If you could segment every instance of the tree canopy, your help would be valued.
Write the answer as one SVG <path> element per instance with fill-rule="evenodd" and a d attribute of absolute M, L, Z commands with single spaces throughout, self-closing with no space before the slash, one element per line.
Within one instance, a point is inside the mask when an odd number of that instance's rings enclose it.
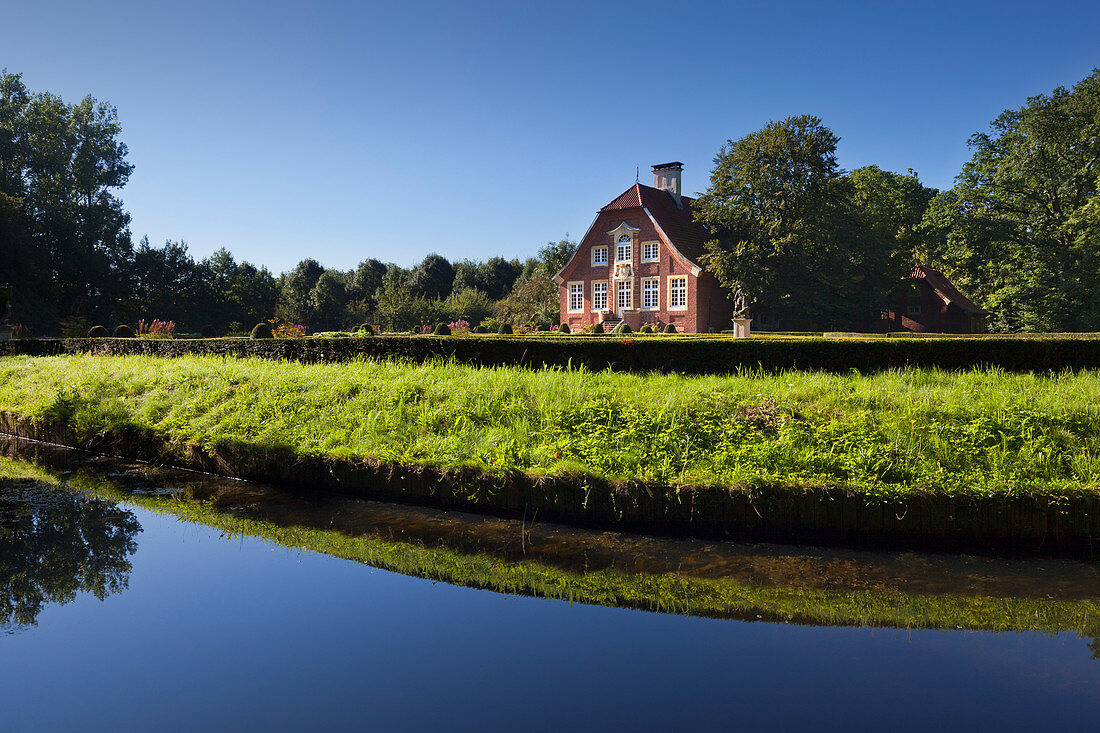
<path fill-rule="evenodd" d="M 1100 329 L 1100 201 L 1097 184 L 1100 171 L 1100 70 L 1096 70 L 1069 89 L 1063 87 L 1029 98 L 1023 108 L 1006 110 L 991 123 L 989 131 L 973 135 L 969 141 L 973 158 L 965 164 L 952 189 L 939 195 L 933 202 L 926 224 L 932 236 L 930 257 L 994 312 L 993 326 L 1000 330 L 1070 331 Z"/>
<path fill-rule="evenodd" d="M 814 115 L 804 115 L 768 123 L 764 128 L 724 145 L 716 157 L 709 188 L 693 205 L 696 219 L 707 227 L 713 237 L 707 244 L 706 264 L 732 293 L 740 288 L 754 308 L 812 319 L 826 326 L 860 326 L 886 302 L 891 290 L 913 265 L 903 250 L 910 243 L 900 232 L 912 223 L 905 191 L 909 181 L 876 169 L 862 169 L 853 176 L 844 173 L 837 164 L 836 149 L 839 138 Z"/>

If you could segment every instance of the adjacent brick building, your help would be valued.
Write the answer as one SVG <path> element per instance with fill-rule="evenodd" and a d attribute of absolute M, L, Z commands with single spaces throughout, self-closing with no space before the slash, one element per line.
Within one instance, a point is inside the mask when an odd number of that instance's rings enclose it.
<path fill-rule="evenodd" d="M 955 288 L 949 280 L 939 271 L 919 265 L 914 271 L 912 278 L 896 290 L 892 308 L 884 315 L 890 330 L 897 331 L 948 333 L 982 333 L 986 331 L 988 311 L 975 304 Z"/>
<path fill-rule="evenodd" d="M 707 332 L 731 329 L 732 304 L 717 280 L 699 264 L 698 258 L 705 253 L 706 230 L 692 219 L 691 198 L 682 195 L 680 190 L 682 163 L 676 162 L 653 166 L 654 187 L 635 184 L 601 209 L 570 260 L 554 278 L 561 288 L 560 319 L 575 331 L 601 322 L 610 327 L 622 320 L 635 330 L 647 323 L 659 328 L 671 322 L 681 332 Z"/>

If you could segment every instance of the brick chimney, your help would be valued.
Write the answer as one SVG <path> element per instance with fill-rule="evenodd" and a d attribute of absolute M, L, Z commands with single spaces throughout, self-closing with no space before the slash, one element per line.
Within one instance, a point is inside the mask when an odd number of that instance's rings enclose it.
<path fill-rule="evenodd" d="M 681 177 L 683 165 L 681 162 L 670 162 L 652 166 L 654 178 L 654 187 L 669 192 L 675 200 L 678 207 L 682 206 L 681 199 Z"/>

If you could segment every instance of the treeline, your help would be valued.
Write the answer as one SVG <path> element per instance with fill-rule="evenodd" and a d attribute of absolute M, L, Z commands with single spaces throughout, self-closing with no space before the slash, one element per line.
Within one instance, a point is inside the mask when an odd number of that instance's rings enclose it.
<path fill-rule="evenodd" d="M 774 122 L 720 149 L 708 189 L 695 204 L 696 216 L 715 237 L 708 245 L 708 265 L 731 291 L 741 289 L 754 310 L 776 315 L 789 322 L 812 321 L 824 328 L 863 329 L 890 305 L 894 292 L 917 263 L 942 270 L 962 292 L 991 311 L 991 331 L 1100 331 L 1100 69 L 1073 86 L 1033 97 L 1021 108 L 1007 110 L 992 123 L 989 132 L 976 134 L 968 141 L 973 154 L 950 190 L 940 191 L 924 186 L 912 171 L 901 175 L 870 166 L 847 172 L 840 169 L 835 155 L 839 138 L 815 116 L 805 115 Z"/>
<path fill-rule="evenodd" d="M 993 331 L 1100 331 L 1100 69 L 1068 89 L 1060 87 L 1005 112 L 968 142 L 974 154 L 947 192 L 924 186 L 914 172 L 893 173 L 872 165 L 846 172 L 836 162 L 837 136 L 811 114 L 775 122 L 721 148 L 708 187 L 693 208 L 712 235 L 706 264 L 732 293 L 741 290 L 753 311 L 818 325 L 814 329 L 869 329 L 917 263 L 941 269 L 963 292 L 992 312 L 989 323 Z M 225 249 L 196 262 L 182 242 L 132 244 L 129 217 L 116 195 L 132 172 L 115 109 L 90 97 L 69 105 L 52 94 L 28 92 L 19 74 L 0 72 L 0 280 L 16 285 L 13 320 L 41 335 L 85 332 L 90 324 L 112 325 L 156 318 L 177 321 L 178 330 L 240 332 L 275 316 L 313 331 L 346 329 L 367 321 L 393 331 L 454 320 L 553 324 L 558 318 L 559 288 L 549 279 L 576 247 L 567 239 L 546 245 L 534 259 L 453 262 L 433 253 L 412 269 L 368 259 L 351 271 L 329 270 L 310 258 L 282 276 L 233 258 Z"/>
<path fill-rule="evenodd" d="M 524 261 L 494 257 L 485 262 L 452 262 L 434 253 L 411 269 L 369 258 L 352 271 L 329 270 L 313 259 L 302 260 L 292 271 L 279 275 L 246 262 L 238 262 L 224 247 L 207 258 L 196 261 L 183 241 L 154 246 L 144 236 L 136 246 L 132 242 L 129 217 L 116 194 L 127 182 L 133 167 L 127 160 L 116 109 L 89 96 L 71 105 L 52 94 L 29 92 L 19 74 L 0 72 L 0 281 L 15 285 L 12 320 L 39 335 L 85 335 L 92 324 L 113 327 L 153 318 L 176 321 L 178 331 L 199 331 L 208 325 L 217 333 L 247 332 L 255 323 L 277 317 L 313 331 L 352 328 L 366 321 L 393 330 L 406 330 L 444 320 L 465 320 L 474 326 L 489 318 L 516 323 L 557 321 L 559 288 L 548 278 L 566 261 L 576 245 L 567 239 L 545 245 L 536 257 Z"/>

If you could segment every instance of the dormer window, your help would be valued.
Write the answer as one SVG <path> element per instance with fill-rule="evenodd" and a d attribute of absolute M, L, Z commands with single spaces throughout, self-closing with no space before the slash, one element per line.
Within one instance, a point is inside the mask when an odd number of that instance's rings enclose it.
<path fill-rule="evenodd" d="M 617 251 L 616 262 L 630 262 L 632 259 L 632 241 L 630 236 L 624 234 L 619 237 L 617 243 Z"/>
<path fill-rule="evenodd" d="M 597 246 L 592 248 L 592 266 L 608 265 L 608 246 Z"/>

